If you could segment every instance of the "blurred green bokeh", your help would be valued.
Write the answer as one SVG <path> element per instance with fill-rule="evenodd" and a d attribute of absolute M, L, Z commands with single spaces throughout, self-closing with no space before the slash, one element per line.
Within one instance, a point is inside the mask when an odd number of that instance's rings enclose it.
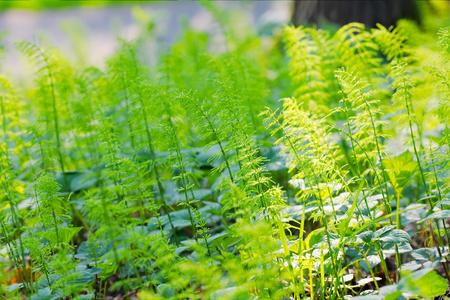
<path fill-rule="evenodd" d="M 173 2 L 171 1 L 166 1 L 144 0 L 145 1 L 133 0 L 128 1 L 120 0 L 56 0 L 8 0 L 6 1 L 0 1 L 0 10 L 13 9 L 24 9 L 37 10 L 47 8 L 62 8 L 78 6 L 83 7 L 103 6 L 108 5 L 122 5 L 126 4 L 147 3 L 152 3 Z"/>

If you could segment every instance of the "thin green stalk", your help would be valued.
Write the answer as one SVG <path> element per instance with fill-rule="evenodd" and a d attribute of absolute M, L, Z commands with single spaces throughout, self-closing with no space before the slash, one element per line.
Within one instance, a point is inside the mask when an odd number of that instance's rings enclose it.
<path fill-rule="evenodd" d="M 299 163 L 301 161 L 300 156 L 295 147 L 289 136 L 289 134 L 285 131 L 284 127 L 280 124 L 278 120 L 275 122 L 279 125 L 283 132 L 285 137 L 294 153 L 295 157 Z M 327 238 L 327 242 L 331 252 L 332 249 L 329 235 L 329 231 L 328 226 L 326 222 L 323 222 L 325 227 L 325 230 Z M 320 191 L 319 189 L 318 193 L 321 207 L 322 211 L 324 211 L 323 208 L 323 202 Z M 337 274 L 336 267 L 333 254 L 331 255 L 333 267 L 334 269 L 334 273 Z M 318 189 L 318 184 L 316 181 L 316 189 Z"/>
<path fill-rule="evenodd" d="M 148 122 L 147 114 L 146 110 L 146 106 L 144 102 L 143 96 L 135 80 L 134 81 L 135 85 L 139 95 L 140 102 L 142 107 L 141 111 L 142 111 L 145 127 L 147 138 L 148 146 L 150 151 L 152 162 L 152 170 L 156 179 L 163 206 L 164 212 L 167 216 L 173 232 L 175 240 L 177 246 L 179 246 L 179 241 L 172 219 L 170 215 L 168 206 L 164 196 L 164 189 L 161 182 L 161 177 L 158 170 L 156 165 L 154 148 L 153 141 Z"/>
<path fill-rule="evenodd" d="M 415 140 L 414 136 L 412 120 L 410 104 L 409 101 L 411 100 L 410 97 L 406 97 L 405 100 L 406 107 L 407 109 L 408 121 L 414 152 L 416 157 L 424 187 L 425 191 L 426 194 L 429 195 L 429 191 L 427 185 L 423 169 L 421 164 L 421 160 L 415 144 Z M 444 246 L 441 236 L 439 225 L 437 220 L 434 220 L 437 228 L 438 233 L 437 238 L 438 241 L 440 246 Z M 432 210 L 434 206 L 430 198 L 428 198 L 428 202 L 431 208 Z M 448 276 L 449 276 L 450 279 L 450 274 L 446 264 L 444 264 L 444 267 Z M 431 231 L 430 233 L 434 236 L 436 236 L 434 232 L 431 227 Z M 438 253 L 441 258 L 442 256 L 441 252 L 440 254 L 440 249 L 438 249 Z M 404 80 L 404 85 L 406 84 Z"/>
<path fill-rule="evenodd" d="M 133 130 L 131 121 L 129 117 L 130 113 L 129 105 L 128 101 L 129 101 L 128 97 L 127 86 L 125 82 L 125 78 L 122 70 L 121 72 L 121 76 L 123 87 L 125 94 L 125 100 L 127 120 L 128 127 L 129 127 L 131 147 L 133 151 L 135 148 L 135 143 L 133 133 L 134 132 Z"/>
<path fill-rule="evenodd" d="M 368 267 L 370 273 L 373 279 L 374 284 L 376 288 L 378 291 L 380 290 L 374 274 L 367 257 L 367 253 L 365 253 L 356 245 L 353 246 L 357 249 L 357 250 L 363 257 Z M 368 252 L 370 249 L 369 247 Z"/>
<path fill-rule="evenodd" d="M 189 197 L 187 193 L 188 184 L 186 181 L 186 172 L 181 158 L 181 154 L 178 148 L 176 151 L 177 155 L 177 159 L 180 167 L 183 189 L 182 187 L 185 196 L 186 204 L 188 211 L 192 230 L 193 230 L 194 239 L 195 239 L 198 244 L 197 230 L 194 224 L 192 213 L 191 210 L 191 206 Z"/>
<path fill-rule="evenodd" d="M 220 150 L 225 161 L 227 169 L 229 173 L 231 182 L 234 184 L 235 183 L 229 162 L 229 161 L 223 147 L 221 139 L 218 136 L 217 130 L 216 129 L 213 125 L 211 121 L 202 108 L 195 104 L 199 110 L 202 114 L 208 125 L 213 134 L 214 138 L 217 142 L 220 148 Z"/>
<path fill-rule="evenodd" d="M 53 74 L 51 71 L 50 66 L 48 59 L 44 54 L 41 49 L 38 48 L 45 63 L 45 66 L 48 72 L 49 76 L 51 94 L 54 125 L 55 132 L 56 138 L 57 149 L 59 161 L 64 180 L 65 186 L 68 186 L 68 182 L 66 177 L 63 158 L 61 148 L 60 134 L 58 117 L 56 105 L 56 98 Z"/>
<path fill-rule="evenodd" d="M 176 146 L 177 159 L 179 164 L 183 186 L 183 190 L 189 215 L 191 226 L 191 227 L 193 231 L 194 238 L 198 244 L 197 232 L 194 224 L 191 209 L 190 201 L 188 196 L 187 191 L 188 186 L 186 180 L 186 173 L 183 162 L 182 161 L 182 157 L 180 151 L 181 146 L 179 144 L 178 138 L 176 141 L 177 145 Z M 175 135 L 176 133 L 175 126 L 172 121 L 171 117 L 170 116 L 168 121 L 169 125 L 173 130 Z M 164 102 L 164 107 L 169 116 L 168 110 Z"/>
<path fill-rule="evenodd" d="M 295 292 L 298 293 L 300 289 L 297 284 L 297 280 L 295 277 L 295 272 L 291 261 L 291 257 L 289 248 L 287 244 L 287 238 L 284 231 L 284 226 L 281 220 L 279 215 L 278 214 L 275 218 L 278 226 L 278 230 L 283 247 L 284 255 L 286 260 L 288 264 L 290 274 L 295 288 Z M 303 289 L 300 290 L 302 290 L 302 294 L 304 293 Z"/>
<path fill-rule="evenodd" d="M 357 169 L 357 175 L 361 181 L 364 179 L 361 173 L 357 156 L 355 149 L 355 146 L 352 138 L 351 141 L 351 145 L 354 158 Z M 350 136 L 354 136 L 353 135 L 350 124 L 351 123 L 348 111 L 350 110 L 347 106 L 347 98 L 344 102 L 346 116 L 347 122 L 347 126 L 349 133 Z M 369 216 L 370 219 L 372 219 L 371 211 L 370 209 L 366 198 L 364 189 L 362 190 L 363 194 L 363 197 Z"/>

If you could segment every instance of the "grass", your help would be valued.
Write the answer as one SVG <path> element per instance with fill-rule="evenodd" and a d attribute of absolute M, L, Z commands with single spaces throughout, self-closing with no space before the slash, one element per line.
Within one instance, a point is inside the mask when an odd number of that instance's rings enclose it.
<path fill-rule="evenodd" d="M 152 67 L 144 63 L 147 35 L 134 41 L 120 41 L 120 46 L 101 68 L 71 62 L 56 50 L 19 40 L 17 48 L 35 69 L 33 82 L 14 82 L 4 74 L 0 78 L 1 137 L 0 150 L 0 182 L 1 296 L 10 299 L 99 299 L 119 295 L 127 299 L 364 299 L 431 298 L 448 295 L 448 269 L 449 169 L 450 29 L 429 25 L 424 31 L 409 21 L 401 21 L 398 27 L 368 29 L 354 22 L 335 31 L 287 26 L 270 38 L 259 36 L 247 28 L 236 28 L 226 14 L 207 3 L 226 34 L 226 50 L 216 51 L 209 35 L 189 29 Z"/>

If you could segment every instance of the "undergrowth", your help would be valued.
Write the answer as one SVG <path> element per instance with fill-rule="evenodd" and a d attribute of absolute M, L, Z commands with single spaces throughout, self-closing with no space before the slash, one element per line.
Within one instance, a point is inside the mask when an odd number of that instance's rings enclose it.
<path fill-rule="evenodd" d="M 217 18 L 225 35 L 226 49 L 211 51 L 213 45 L 206 34 L 187 29 L 180 41 L 162 54 L 154 66 L 144 63 L 146 35 L 134 41 L 120 40 L 120 47 L 101 68 L 73 63 L 56 50 L 23 40 L 15 45 L 33 67 L 33 83 L 14 82 L 5 75 L 0 76 L 1 139 L 0 148 L 0 202 L 2 297 L 17 299 L 100 299 L 119 294 L 128 299 L 229 299 L 341 299 L 360 296 L 367 299 L 428 298 L 446 295 L 449 276 L 449 255 L 450 184 L 449 170 L 450 148 L 450 28 L 441 28 L 430 45 L 432 31 L 423 33 L 415 24 L 404 21 L 396 28 L 365 29 L 361 24 L 351 23 L 334 32 L 314 28 L 285 26 L 279 36 L 264 41 L 255 33 L 235 28 L 227 16 L 210 4 L 205 4 Z"/>

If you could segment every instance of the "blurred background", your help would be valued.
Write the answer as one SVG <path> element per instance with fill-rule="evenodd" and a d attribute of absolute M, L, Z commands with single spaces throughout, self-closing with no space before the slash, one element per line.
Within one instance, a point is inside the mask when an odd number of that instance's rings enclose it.
<path fill-rule="evenodd" d="M 227 20 L 236 26 L 251 30 L 261 36 L 274 36 L 284 24 L 313 25 L 330 29 L 351 22 L 361 22 L 370 27 L 380 23 L 387 27 L 394 25 L 401 17 L 416 21 L 422 28 L 447 26 L 450 2 L 446 0 L 431 1 L 399 0 L 353 0 L 341 1 L 297 0 L 253 1 L 88 1 L 30 0 L 28 1 L 0 1 L 0 44 L 8 59 L 3 59 L 1 65 L 2 70 L 14 73 L 18 70 L 18 59 L 13 46 L 17 40 L 26 39 L 47 47 L 58 47 L 67 57 L 90 64 L 100 66 L 106 57 L 113 53 L 119 43 L 118 38 L 129 40 L 147 36 L 150 44 L 148 58 L 150 62 L 162 51 L 177 40 L 185 28 L 207 33 L 215 46 L 211 50 L 220 51 L 224 39 L 220 24 L 221 16 L 226 15 Z"/>
<path fill-rule="evenodd" d="M 132 40 L 147 34 L 161 47 L 174 43 L 182 33 L 183 29 L 190 29 L 206 32 L 219 43 L 222 38 L 221 29 L 210 8 L 197 1 L 163 1 L 141 2 L 106 2 L 94 1 L 90 2 L 56 1 L 49 2 L 25 1 L 2 1 L 0 13 L 0 30 L 2 37 L 2 44 L 9 57 L 14 56 L 12 48 L 15 41 L 22 39 L 30 40 L 47 47 L 53 46 L 59 48 L 64 54 L 76 59 L 83 58 L 87 63 L 97 65 L 101 64 L 105 58 L 114 52 L 119 43 L 118 38 Z M 289 23 L 291 15 L 292 5 L 291 1 L 216 1 L 214 5 L 226 11 L 229 16 L 245 26 L 264 31 L 264 27 L 268 25 L 277 27 Z M 4 69 L 12 69 L 18 61 L 9 59 L 3 62 Z"/>

